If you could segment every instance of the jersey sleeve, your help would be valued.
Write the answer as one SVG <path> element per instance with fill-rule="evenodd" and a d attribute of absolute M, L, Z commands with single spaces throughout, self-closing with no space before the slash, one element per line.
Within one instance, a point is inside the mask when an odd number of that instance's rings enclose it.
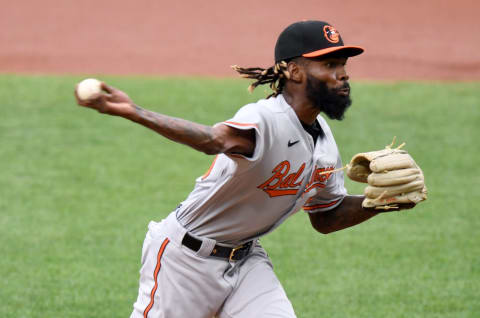
<path fill-rule="evenodd" d="M 267 126 L 267 122 L 264 115 L 261 111 L 261 106 L 256 104 L 248 104 L 240 109 L 233 118 L 230 119 L 223 122 L 217 123 L 217 125 L 222 124 L 238 129 L 243 130 L 255 129 L 255 148 L 252 156 L 250 157 L 238 154 L 225 154 L 233 160 L 244 159 L 252 163 L 261 159 L 263 155 L 265 147 L 268 142 Z"/>
<path fill-rule="evenodd" d="M 333 209 L 339 205 L 347 194 L 343 181 L 344 179 L 342 171 L 332 173 L 326 184 L 324 188 L 320 190 L 312 197 L 307 200 L 303 207 L 303 210 L 308 213 L 314 213 L 327 211 Z"/>
<path fill-rule="evenodd" d="M 333 209 L 339 205 L 340 205 L 344 198 L 347 194 L 347 191 L 344 185 L 344 175 L 343 171 L 339 171 L 321 176 L 327 180 L 321 185 L 323 186 L 317 188 L 316 194 L 307 200 L 303 207 L 303 210 L 308 213 L 313 213 L 324 212 Z M 342 162 L 340 156 L 338 156 L 337 162 L 334 169 L 338 169 L 342 167 Z"/>

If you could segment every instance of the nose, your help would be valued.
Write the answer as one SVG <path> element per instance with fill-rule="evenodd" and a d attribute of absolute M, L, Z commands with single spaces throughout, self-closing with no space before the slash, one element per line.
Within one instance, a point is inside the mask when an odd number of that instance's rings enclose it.
<path fill-rule="evenodd" d="M 349 77 L 344 66 L 341 66 L 337 71 L 337 80 L 342 81 L 348 81 L 349 79 Z"/>

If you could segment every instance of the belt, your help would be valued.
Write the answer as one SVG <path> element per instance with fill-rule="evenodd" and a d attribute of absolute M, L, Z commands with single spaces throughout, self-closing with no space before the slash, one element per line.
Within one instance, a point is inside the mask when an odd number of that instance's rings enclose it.
<path fill-rule="evenodd" d="M 211 256 L 230 260 L 231 261 L 238 261 L 242 259 L 247 256 L 249 252 L 252 245 L 252 240 L 242 245 L 232 248 L 227 247 L 218 245 L 215 245 L 210 255 Z M 182 241 L 183 245 L 196 252 L 199 250 L 202 244 L 202 241 L 193 237 L 187 233 L 186 233 Z"/>

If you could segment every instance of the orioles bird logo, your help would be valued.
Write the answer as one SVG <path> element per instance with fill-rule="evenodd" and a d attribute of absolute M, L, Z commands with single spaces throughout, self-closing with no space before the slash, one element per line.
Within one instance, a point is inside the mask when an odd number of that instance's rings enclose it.
<path fill-rule="evenodd" d="M 333 27 L 329 25 L 327 25 L 323 27 L 325 37 L 329 42 L 334 43 L 338 43 L 340 39 L 340 36 L 337 30 Z"/>

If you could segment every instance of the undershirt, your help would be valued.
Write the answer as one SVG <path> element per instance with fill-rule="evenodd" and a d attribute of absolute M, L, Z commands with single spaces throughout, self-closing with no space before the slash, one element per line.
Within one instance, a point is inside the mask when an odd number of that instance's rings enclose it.
<path fill-rule="evenodd" d="M 317 119 L 315 119 L 315 122 L 311 125 L 309 125 L 301 121 L 300 121 L 302 125 L 306 132 L 310 134 L 313 138 L 314 142 L 314 144 L 316 144 L 317 138 L 320 137 L 321 139 L 326 136 L 320 125 Z"/>

